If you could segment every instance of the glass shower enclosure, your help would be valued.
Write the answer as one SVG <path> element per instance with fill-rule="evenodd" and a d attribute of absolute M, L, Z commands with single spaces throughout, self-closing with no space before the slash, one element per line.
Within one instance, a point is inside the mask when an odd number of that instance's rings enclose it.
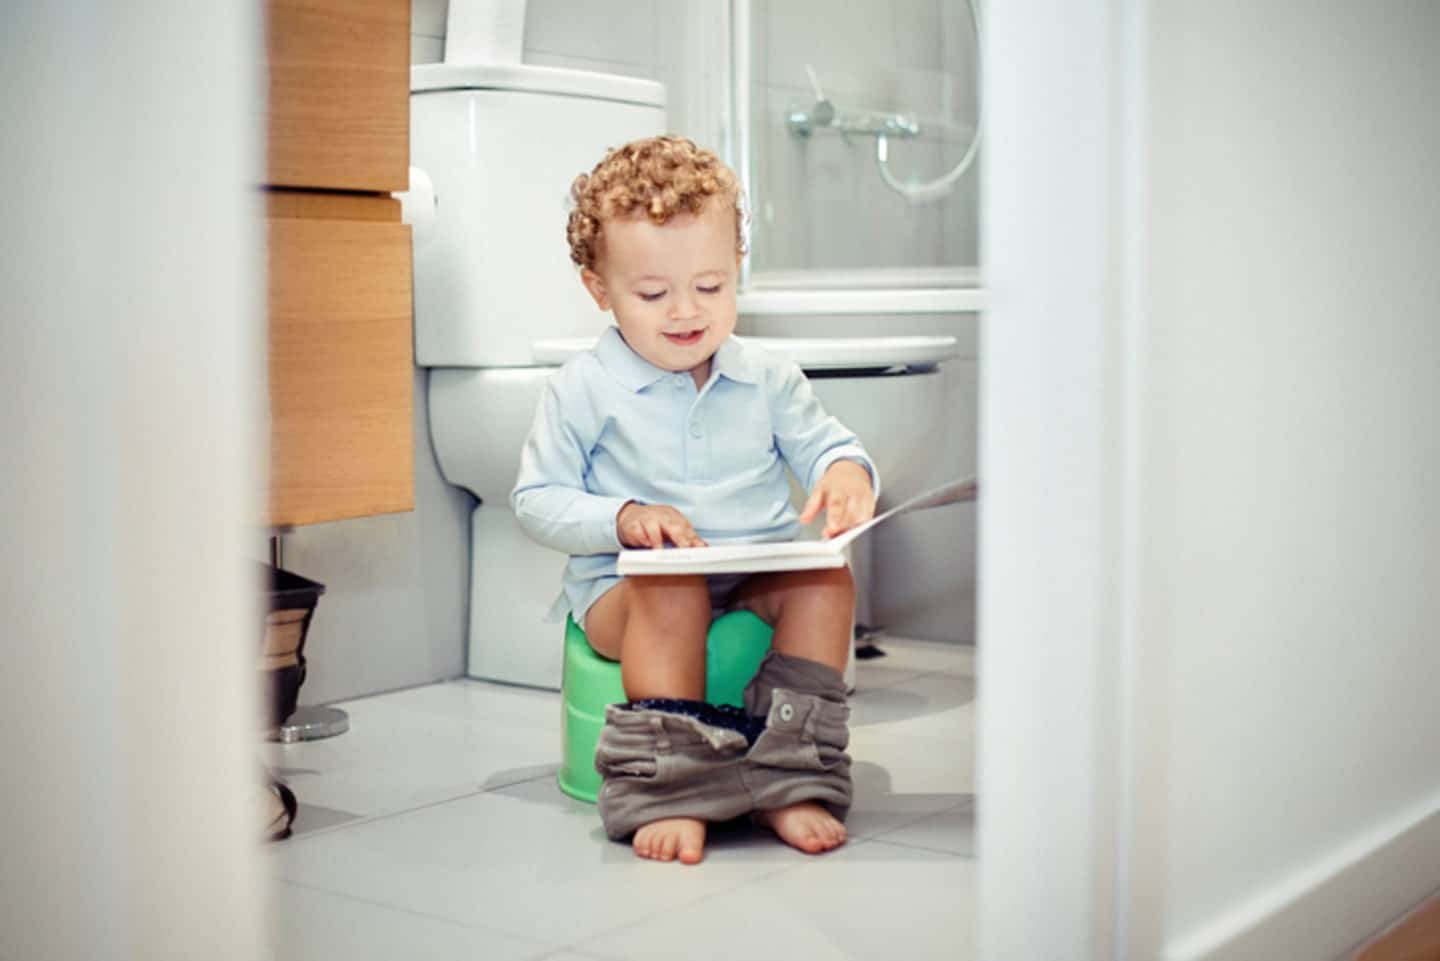
<path fill-rule="evenodd" d="M 732 151 L 750 202 L 747 290 L 888 290 L 970 291 L 979 286 L 978 253 L 979 152 L 978 25 L 972 4 L 955 0 L 859 0 L 841 7 L 825 0 L 731 0 Z M 953 296 L 931 309 L 967 309 L 965 297 Z"/>

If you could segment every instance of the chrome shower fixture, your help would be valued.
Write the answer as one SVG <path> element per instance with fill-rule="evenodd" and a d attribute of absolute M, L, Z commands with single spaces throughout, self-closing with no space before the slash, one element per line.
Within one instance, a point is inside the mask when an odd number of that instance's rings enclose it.
<path fill-rule="evenodd" d="M 824 93 L 812 65 L 807 63 L 805 68 L 816 100 L 808 111 L 801 109 L 792 110 L 787 116 L 786 125 L 795 136 L 808 137 L 817 129 L 835 130 L 844 135 L 853 134 L 880 137 L 917 137 L 920 133 L 919 125 L 912 115 L 890 114 L 867 111 L 848 111 L 841 114 Z"/>
<path fill-rule="evenodd" d="M 812 66 L 808 62 L 805 66 L 816 101 L 809 110 L 793 109 L 787 114 L 785 122 L 792 135 L 808 139 L 816 130 L 826 129 L 839 131 L 844 137 L 853 134 L 871 136 L 876 140 L 875 162 L 882 181 L 912 204 L 928 203 L 947 196 L 960 178 L 974 163 L 981 141 L 981 119 L 978 108 L 970 143 L 959 163 L 942 176 L 929 181 L 901 180 L 894 175 L 889 166 L 889 140 L 920 137 L 921 129 L 914 115 L 865 111 L 840 112 L 824 94 Z M 978 55 L 981 44 L 981 26 L 975 0 L 967 0 Z"/>
<path fill-rule="evenodd" d="M 791 111 L 786 118 L 786 125 L 795 136 L 807 137 L 817 130 L 833 130 L 845 135 L 860 135 L 878 137 L 911 138 L 920 136 L 921 128 L 912 114 L 889 114 L 864 111 L 851 111 L 839 112 L 829 100 L 819 100 L 808 110 L 799 109 Z"/>

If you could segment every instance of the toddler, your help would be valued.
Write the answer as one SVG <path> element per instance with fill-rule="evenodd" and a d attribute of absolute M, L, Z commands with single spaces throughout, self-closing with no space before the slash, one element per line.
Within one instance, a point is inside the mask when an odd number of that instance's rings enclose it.
<path fill-rule="evenodd" d="M 843 670 L 849 653 L 854 590 L 848 569 L 714 576 L 617 576 L 617 550 L 793 539 L 799 527 L 824 513 L 827 538 L 871 518 L 878 488 L 875 466 L 853 433 L 825 413 L 797 365 L 735 340 L 736 289 L 743 248 L 738 179 L 714 154 L 681 137 L 654 137 L 611 150 L 590 173 L 574 181 L 567 236 L 584 287 L 615 322 L 590 350 L 568 361 L 549 383 L 526 443 L 511 504 L 528 535 L 570 555 L 554 616 L 570 612 L 599 656 L 619 661 L 628 703 L 609 706 L 595 757 L 603 782 L 597 805 L 609 838 L 632 838 L 637 856 L 695 864 L 702 859 L 707 824 L 748 814 L 804 853 L 819 853 L 843 844 L 851 790 Z M 772 648 L 746 688 L 744 710 L 705 704 L 705 642 L 716 611 L 751 610 L 774 628 Z M 798 516 L 790 501 L 787 466 L 810 494 Z"/>

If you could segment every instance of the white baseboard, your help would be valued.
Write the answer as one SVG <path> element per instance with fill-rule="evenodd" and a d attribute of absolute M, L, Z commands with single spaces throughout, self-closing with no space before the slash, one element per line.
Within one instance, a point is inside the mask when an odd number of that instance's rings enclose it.
<path fill-rule="evenodd" d="M 1168 942 L 1164 954 L 1165 961 L 1333 961 L 1344 956 L 1440 887 L 1440 796 L 1326 855 L 1310 866 L 1207 923 Z"/>

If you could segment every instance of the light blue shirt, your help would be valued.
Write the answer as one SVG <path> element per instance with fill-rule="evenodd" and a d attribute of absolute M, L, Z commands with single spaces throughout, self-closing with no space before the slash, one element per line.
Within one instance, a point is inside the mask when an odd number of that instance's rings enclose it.
<path fill-rule="evenodd" d="M 865 465 L 878 496 L 879 473 L 857 437 L 823 409 L 798 364 L 731 337 L 713 355 L 710 380 L 698 391 L 689 372 L 668 372 L 649 363 L 629 348 L 616 327 L 602 333 L 593 348 L 569 360 L 549 381 L 522 453 L 520 471 L 509 503 L 527 535 L 570 556 L 553 616 L 588 607 L 600 579 L 616 579 L 617 513 L 626 502 L 669 505 L 683 513 L 706 543 L 793 540 L 799 527 L 786 474 L 787 466 L 808 492 L 835 460 L 850 459 Z"/>

